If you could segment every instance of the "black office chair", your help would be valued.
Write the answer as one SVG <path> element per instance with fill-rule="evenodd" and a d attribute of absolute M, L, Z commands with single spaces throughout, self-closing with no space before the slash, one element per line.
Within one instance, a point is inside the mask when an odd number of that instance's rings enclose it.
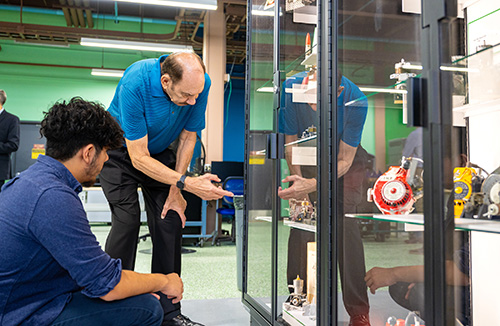
<path fill-rule="evenodd" d="M 221 230 L 222 236 L 217 235 L 217 236 L 213 238 L 212 244 L 220 245 L 220 242 L 224 241 L 228 241 L 235 242 L 235 209 L 233 199 L 233 197 L 225 196 L 223 198 L 224 206 L 217 209 L 216 212 L 221 215 L 227 217 L 231 222 L 231 231 L 224 234 L 224 230 Z M 244 187 L 244 181 L 243 177 L 227 177 L 222 185 L 223 189 L 227 190 L 231 192 L 235 195 L 243 195 Z"/>

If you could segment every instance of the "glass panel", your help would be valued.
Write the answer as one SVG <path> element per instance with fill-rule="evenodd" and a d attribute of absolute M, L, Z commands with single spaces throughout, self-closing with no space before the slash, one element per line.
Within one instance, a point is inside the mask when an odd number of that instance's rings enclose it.
<path fill-rule="evenodd" d="M 316 211 L 318 195 L 316 190 L 317 166 L 317 154 L 316 137 L 319 128 L 317 106 L 317 40 L 317 9 L 315 1 L 280 1 L 280 47 L 281 99 L 279 115 L 279 131 L 284 134 L 285 140 L 284 152 L 286 158 L 281 161 L 282 173 L 282 190 L 278 191 L 281 199 L 281 219 L 279 223 L 278 242 L 278 314 L 291 325 L 316 325 Z"/>
<path fill-rule="evenodd" d="M 251 64 L 249 98 L 249 122 L 250 136 L 248 140 L 249 164 L 247 184 L 248 188 L 248 194 L 246 201 L 248 217 L 247 293 L 270 315 L 271 310 L 272 268 L 272 231 L 271 227 L 272 205 L 272 199 L 271 184 L 273 176 L 273 161 L 266 159 L 267 135 L 273 131 L 273 92 L 272 88 L 273 66 L 273 29 L 274 19 L 272 15 L 273 9 L 264 6 L 262 1 L 253 1 L 252 9 L 251 50 Z"/>
<path fill-rule="evenodd" d="M 447 271 L 448 283 L 448 292 L 454 292 L 454 317 L 464 325 L 500 324 L 500 313 L 494 299 L 500 289 L 498 282 L 491 282 L 491 275 L 487 272 L 500 267 L 500 260 L 494 256 L 484 254 L 500 244 L 500 195 L 500 149 L 491 140 L 500 121 L 500 24 L 500 6 L 498 1 L 483 0 L 471 3 L 457 0 L 459 18 L 453 26 L 450 55 L 442 57 L 441 70 L 449 74 L 449 81 L 452 94 L 454 129 L 462 130 L 452 134 L 452 145 L 462 149 L 464 159 L 459 160 L 453 152 L 453 197 L 456 228 L 460 230 L 454 233 L 455 239 Z"/>
<path fill-rule="evenodd" d="M 338 269 L 338 324 L 350 322 L 354 325 L 364 325 L 363 321 L 369 319 L 372 325 L 405 325 L 404 320 L 409 316 L 410 324 L 416 324 L 414 318 L 420 318 L 424 306 L 423 205 L 422 157 L 423 147 L 421 128 L 409 128 L 406 123 L 406 79 L 420 75 L 421 68 L 420 47 L 421 16 L 400 5 L 408 1 L 362 1 L 340 0 L 338 4 L 338 39 L 337 66 L 341 73 L 337 77 L 336 141 L 337 145 L 338 194 L 334 196 L 340 211 L 338 216 L 331 216 L 337 220 L 340 235 L 335 244 L 339 254 Z"/>

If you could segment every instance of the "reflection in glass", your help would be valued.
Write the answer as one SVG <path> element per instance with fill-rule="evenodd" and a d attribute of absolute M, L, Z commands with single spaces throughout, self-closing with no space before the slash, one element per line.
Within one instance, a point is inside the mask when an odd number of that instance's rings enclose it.
<path fill-rule="evenodd" d="M 382 1 L 355 2 L 346 0 L 338 2 L 337 67 L 343 73 L 343 80 L 336 85 L 344 86 L 344 101 L 339 104 L 336 112 L 337 124 L 336 141 L 338 145 L 337 157 L 339 194 L 334 195 L 341 210 L 340 215 L 331 217 L 338 222 L 339 236 L 336 240 L 339 258 L 338 274 L 341 278 L 338 287 L 339 297 L 338 323 L 348 322 L 352 325 L 376 325 L 395 324 L 398 319 L 406 319 L 410 312 L 416 311 L 415 316 L 410 316 L 411 324 L 415 324 L 415 318 L 420 318 L 425 301 L 423 295 L 423 196 L 422 130 L 407 127 L 406 122 L 407 79 L 417 77 L 421 73 L 420 42 L 420 15 L 403 11 L 402 6 Z"/>

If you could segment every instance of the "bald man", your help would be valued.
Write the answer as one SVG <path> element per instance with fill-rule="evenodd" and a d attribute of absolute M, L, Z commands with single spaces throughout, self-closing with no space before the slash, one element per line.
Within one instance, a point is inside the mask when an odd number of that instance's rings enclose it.
<path fill-rule="evenodd" d="M 217 176 L 208 174 L 198 177 L 185 177 L 186 170 L 191 160 L 198 132 L 205 128 L 205 114 L 211 81 L 199 56 L 188 52 L 178 52 L 155 59 L 141 60 L 131 65 L 125 72 L 117 87 L 115 95 L 108 110 L 117 120 L 125 133 L 125 143 L 122 148 L 108 152 L 109 158 L 100 175 L 100 181 L 112 211 L 112 226 L 106 242 L 105 251 L 113 258 L 120 258 L 124 269 L 134 270 L 140 223 L 140 211 L 137 188 L 141 187 L 144 196 L 149 230 L 153 244 L 151 273 L 181 273 L 181 252 L 182 232 L 186 219 L 184 212 L 187 205 L 180 190 L 188 191 L 206 200 L 217 199 L 232 194 L 213 185 L 211 181 L 220 181 Z M 180 312 L 180 303 L 175 304 L 162 293 L 158 293 L 164 310 L 164 326 L 177 325 L 191 326 L 202 325 L 191 321 Z"/>

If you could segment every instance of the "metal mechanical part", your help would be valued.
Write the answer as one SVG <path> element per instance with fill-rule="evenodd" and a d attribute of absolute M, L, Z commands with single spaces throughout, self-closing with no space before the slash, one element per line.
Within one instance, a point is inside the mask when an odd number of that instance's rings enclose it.
<path fill-rule="evenodd" d="M 404 167 L 408 167 L 404 159 L 402 166 L 391 166 L 388 171 L 378 178 L 373 187 L 373 188 L 368 189 L 368 201 L 373 201 L 383 214 L 394 214 L 398 215 L 403 214 L 409 214 L 413 209 L 413 205 L 416 200 L 413 195 L 412 189 L 407 180 L 408 170 Z"/>

